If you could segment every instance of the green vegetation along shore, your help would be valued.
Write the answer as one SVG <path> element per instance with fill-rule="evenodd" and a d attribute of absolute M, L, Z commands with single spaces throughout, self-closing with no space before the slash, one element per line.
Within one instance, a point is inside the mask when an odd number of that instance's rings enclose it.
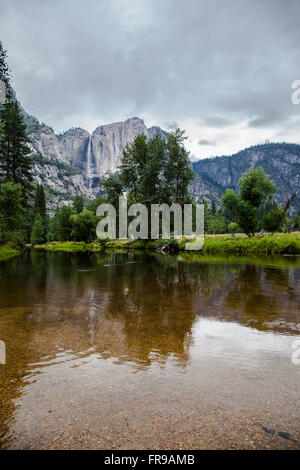
<path fill-rule="evenodd" d="M 249 238 L 242 234 L 234 236 L 230 235 L 206 235 L 203 249 L 195 254 L 204 255 L 208 254 L 229 256 L 227 255 L 263 255 L 300 254 L 300 232 L 294 232 L 292 233 L 280 233 L 272 235 L 263 235 L 259 234 Z M 56 251 L 66 251 L 70 252 L 83 251 L 89 251 L 98 252 L 104 249 L 136 249 L 159 250 L 176 252 L 181 251 L 185 251 L 186 240 L 160 240 L 155 241 L 131 240 L 124 240 L 108 241 L 104 244 L 99 242 L 90 243 L 78 242 L 53 242 L 41 245 L 35 245 L 35 248 Z"/>
<path fill-rule="evenodd" d="M 3 260 L 5 260 L 14 256 L 18 255 L 20 252 L 20 250 L 18 249 L 12 248 L 6 245 L 2 246 L 0 246 L 0 261 Z"/>

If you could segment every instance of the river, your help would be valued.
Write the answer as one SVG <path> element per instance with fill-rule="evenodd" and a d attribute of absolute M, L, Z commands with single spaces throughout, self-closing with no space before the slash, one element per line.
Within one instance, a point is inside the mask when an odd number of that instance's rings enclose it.
<path fill-rule="evenodd" d="M 101 254 L 49 252 L 29 250 L 19 256 L 0 262 L 0 340 L 6 344 L 6 364 L 0 365 L 0 447 L 11 449 L 294 449 L 300 449 L 300 365 L 292 360 L 294 342 L 300 339 L 300 257 L 285 257 L 274 259 L 210 259 L 199 256 L 171 256 L 153 253 L 109 253 Z"/>

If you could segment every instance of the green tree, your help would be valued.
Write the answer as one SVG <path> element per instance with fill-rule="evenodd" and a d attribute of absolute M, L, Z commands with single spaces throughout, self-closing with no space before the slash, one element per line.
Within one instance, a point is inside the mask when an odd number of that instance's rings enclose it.
<path fill-rule="evenodd" d="M 296 215 L 294 217 L 292 223 L 293 223 L 293 227 L 296 229 L 300 229 L 300 211 L 298 211 Z"/>
<path fill-rule="evenodd" d="M 270 232 L 274 233 L 275 231 L 279 231 L 282 227 L 287 221 L 287 216 L 286 216 L 282 218 L 282 216 L 283 208 L 278 206 L 279 205 L 275 204 L 267 210 L 264 214 L 262 220 L 262 228 L 268 232 Z"/>
<path fill-rule="evenodd" d="M 107 198 L 101 195 L 98 195 L 96 199 L 91 200 L 87 202 L 86 206 L 86 210 L 87 210 L 91 211 L 95 216 L 96 212 L 96 211 L 99 205 L 107 202 Z"/>
<path fill-rule="evenodd" d="M 96 237 L 96 227 L 98 219 L 91 211 L 86 210 L 82 212 L 71 216 L 72 229 L 71 236 L 72 240 L 79 241 L 83 241 L 88 242 L 94 240 Z"/>
<path fill-rule="evenodd" d="M 211 217 L 211 209 L 209 206 L 209 200 L 204 196 L 202 199 L 201 204 L 205 205 L 204 206 L 204 232 L 207 233 L 208 233 L 208 223 Z"/>
<path fill-rule="evenodd" d="M 56 218 L 57 216 L 57 236 L 59 241 L 67 241 L 71 239 L 72 223 L 71 219 L 71 215 L 73 215 L 73 211 L 72 207 L 64 205 L 57 211 Z"/>
<path fill-rule="evenodd" d="M 109 203 L 113 205 L 117 209 L 119 202 L 119 198 L 123 193 L 123 191 L 124 183 L 120 174 L 121 173 L 116 173 L 114 174 L 109 174 L 101 183 L 101 188 L 103 188 L 106 194 L 106 198 Z"/>
<path fill-rule="evenodd" d="M 49 221 L 47 213 L 46 205 L 46 201 L 45 194 L 43 186 L 38 184 L 39 185 L 36 185 L 35 193 L 33 206 L 30 212 L 31 212 L 31 223 L 33 228 L 34 223 L 34 219 L 35 221 L 37 215 L 40 215 L 44 229 L 44 239 L 46 238 L 46 234 L 48 229 L 48 225 Z"/>
<path fill-rule="evenodd" d="M 166 173 L 166 180 L 170 194 L 171 202 L 182 204 L 191 202 L 188 189 L 193 177 L 193 173 L 188 153 L 184 146 L 184 131 L 177 129 L 168 136 L 167 145 L 167 163 L 165 171 Z"/>
<path fill-rule="evenodd" d="M 112 204 L 118 210 L 118 204 L 119 196 L 126 192 L 128 205 L 136 203 L 144 204 L 148 208 L 149 218 L 151 204 L 167 204 L 178 203 L 182 204 L 192 202 L 189 193 L 188 188 L 193 176 L 188 154 L 183 145 L 184 141 L 183 132 L 178 129 L 168 136 L 168 141 L 164 140 L 159 133 L 147 142 L 146 135 L 140 135 L 136 137 L 131 145 L 127 145 L 124 149 L 119 172 L 104 179 L 101 184 L 106 193 L 107 201 Z"/>
<path fill-rule="evenodd" d="M 4 243 L 16 237 L 16 233 L 15 232 L 19 231 L 22 216 L 24 212 L 23 205 L 23 196 L 22 189 L 21 185 L 10 182 L 0 183 L 0 242 Z"/>
<path fill-rule="evenodd" d="M 36 187 L 33 210 L 34 211 L 34 215 L 40 214 L 43 220 L 46 219 L 47 214 L 46 205 L 46 201 L 45 194 L 43 186 L 38 184 Z"/>
<path fill-rule="evenodd" d="M 130 203 L 141 203 L 147 205 L 154 203 L 164 203 L 171 204 L 172 202 L 181 204 L 190 202 L 188 188 L 193 176 L 188 154 L 183 144 L 184 141 L 183 132 L 178 129 L 175 132 L 169 135 L 167 142 L 158 134 L 147 142 L 146 135 L 141 135 L 137 136 L 132 145 L 127 145 L 124 149 L 120 167 L 120 172 L 116 178 L 109 183 L 116 194 L 126 190 Z M 104 180 L 103 186 L 107 191 L 106 183 Z M 110 200 L 109 193 L 107 190 L 108 200 Z"/>
<path fill-rule="evenodd" d="M 123 154 L 120 167 L 120 174 L 110 175 L 109 180 L 109 187 L 105 179 L 102 184 L 102 185 L 106 191 L 108 201 L 114 204 L 111 197 L 116 197 L 117 195 L 122 193 L 125 187 L 133 202 L 143 202 L 139 199 L 143 196 L 147 198 L 147 194 L 145 194 L 145 190 L 143 178 L 146 173 L 147 176 L 147 170 L 144 165 L 149 166 L 148 155 L 148 146 L 145 135 L 138 135 L 130 146 L 128 143 L 123 150 Z"/>
<path fill-rule="evenodd" d="M 261 215 L 265 208 L 271 205 L 276 189 L 274 182 L 267 177 L 263 169 L 259 167 L 247 172 L 239 179 L 239 193 L 237 194 L 232 190 L 227 190 L 221 199 L 223 205 L 225 209 L 225 214 L 228 215 L 231 220 L 237 223 L 248 236 L 253 235 L 258 228 L 261 220 Z"/>
<path fill-rule="evenodd" d="M 211 208 L 211 213 L 214 214 L 217 212 L 216 205 L 215 201 L 213 200 L 212 199 Z"/>
<path fill-rule="evenodd" d="M 50 218 L 48 228 L 47 236 L 47 240 L 52 241 L 57 241 L 59 240 L 59 236 L 58 227 L 59 226 L 58 221 L 58 217 L 56 212 L 52 218 Z"/>
<path fill-rule="evenodd" d="M 208 217 L 207 224 L 207 233 L 214 234 L 218 234 L 225 233 L 226 229 L 226 220 L 224 216 L 223 215 L 221 210 L 218 210 L 218 211 L 214 213 L 212 211 Z"/>
<path fill-rule="evenodd" d="M 37 244 L 44 243 L 45 241 L 45 228 L 43 220 L 40 214 L 38 213 L 35 218 L 31 235 L 31 241 L 33 244 Z"/>
<path fill-rule="evenodd" d="M 11 91 L 8 91 L 6 102 L 3 106 L 1 114 L 1 120 L 3 127 L 3 134 L 0 140 L 0 177 L 3 182 L 10 181 L 16 184 L 21 184 L 24 195 L 24 202 L 26 202 L 32 189 L 33 174 L 31 173 L 32 163 L 30 155 L 31 151 L 28 145 L 30 141 L 26 134 L 26 126 L 19 108 L 18 104 L 14 99 Z"/>
<path fill-rule="evenodd" d="M 10 75 L 9 68 L 7 62 L 7 52 L 8 51 L 4 50 L 1 40 L 0 43 L 0 80 L 4 81 L 6 85 L 8 85 L 10 81 Z"/>
<path fill-rule="evenodd" d="M 231 235 L 234 236 L 238 232 L 239 228 L 238 224 L 234 222 L 232 222 L 228 224 L 228 229 L 229 233 L 233 234 Z"/>
<path fill-rule="evenodd" d="M 77 214 L 80 214 L 84 209 L 84 199 L 82 195 L 76 195 L 73 202 L 73 207 Z"/>

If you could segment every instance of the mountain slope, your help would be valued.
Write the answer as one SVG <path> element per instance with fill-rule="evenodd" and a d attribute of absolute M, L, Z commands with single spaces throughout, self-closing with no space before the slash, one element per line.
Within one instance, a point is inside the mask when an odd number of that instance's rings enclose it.
<path fill-rule="evenodd" d="M 192 192 L 194 196 L 198 198 L 204 195 L 205 191 L 211 194 L 209 198 L 218 201 L 221 195 L 225 192 L 227 188 L 231 188 L 237 191 L 239 179 L 245 171 L 261 166 L 269 177 L 274 180 L 278 188 L 277 201 L 283 203 L 286 199 L 296 188 L 300 188 L 300 145 L 283 143 L 269 143 L 251 147 L 241 151 L 234 155 L 208 158 L 193 163 L 193 168 L 195 172 L 196 176 L 192 186 Z M 300 193 L 293 203 L 293 211 L 300 208 Z M 202 187 L 198 184 L 199 177 L 202 183 Z"/>

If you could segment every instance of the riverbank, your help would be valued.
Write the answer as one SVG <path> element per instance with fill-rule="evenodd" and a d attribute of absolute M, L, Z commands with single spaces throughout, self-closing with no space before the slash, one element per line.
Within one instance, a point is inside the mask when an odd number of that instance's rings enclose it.
<path fill-rule="evenodd" d="M 0 261 L 3 260 L 5 260 L 17 255 L 21 252 L 20 251 L 19 249 L 12 248 L 6 245 L 2 246 L 0 246 Z"/>
<path fill-rule="evenodd" d="M 209 254 L 218 255 L 265 255 L 300 254 L 300 232 L 294 232 L 292 233 L 280 233 L 272 235 L 263 235 L 259 234 L 250 238 L 242 234 L 233 236 L 229 234 L 221 235 L 206 235 L 203 249 L 196 254 L 203 255 Z M 174 252 L 185 251 L 185 245 L 190 241 L 184 238 L 179 240 L 157 240 L 153 241 L 135 240 L 122 240 L 108 241 L 104 244 L 97 241 L 91 243 L 77 242 L 54 242 L 33 246 L 37 249 L 43 249 L 51 251 L 61 251 L 72 252 L 85 251 L 98 252 L 104 249 L 130 249 L 153 250 L 166 252 L 170 251 Z"/>
<path fill-rule="evenodd" d="M 205 238 L 205 243 L 202 252 L 204 254 L 233 255 L 264 255 L 287 254 L 300 254 L 300 232 L 295 232 L 291 233 L 279 233 L 272 235 L 261 235 L 259 234 L 250 238 L 242 235 L 238 235 L 234 237 L 230 235 L 207 235 Z"/>
<path fill-rule="evenodd" d="M 39 245 L 34 245 L 33 248 L 37 249 L 41 249 L 49 251 L 53 251 L 76 252 L 98 252 L 103 250 L 103 244 L 96 242 L 89 243 L 68 241 L 69 242 L 50 242 L 45 244 Z"/>

